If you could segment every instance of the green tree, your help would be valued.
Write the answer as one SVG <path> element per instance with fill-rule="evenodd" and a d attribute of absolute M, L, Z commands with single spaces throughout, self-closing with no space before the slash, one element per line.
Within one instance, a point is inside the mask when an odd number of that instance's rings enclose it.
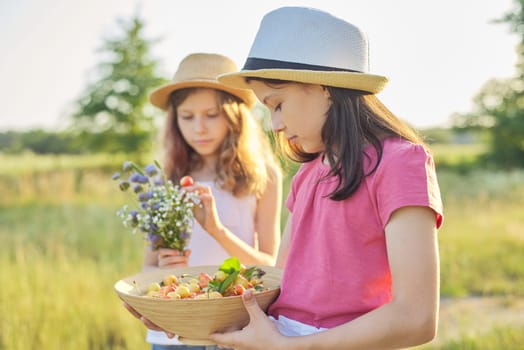
<path fill-rule="evenodd" d="M 75 110 L 72 116 L 72 130 L 86 147 L 86 151 L 131 152 L 146 152 L 151 149 L 151 138 L 155 130 L 155 124 L 154 120 L 157 112 L 149 106 L 147 96 L 150 89 L 164 83 L 164 79 L 156 75 L 158 61 L 150 57 L 151 48 L 155 41 L 144 39 L 144 23 L 139 17 L 134 17 L 129 20 L 122 20 L 118 22 L 122 33 L 114 38 L 106 39 L 100 50 L 105 59 L 97 65 L 98 80 L 90 83 L 86 90 L 76 102 Z"/>
<path fill-rule="evenodd" d="M 474 129 L 485 128 L 489 132 L 490 150 L 487 156 L 490 161 L 496 165 L 508 168 L 515 167 L 524 167 L 524 0 L 514 0 L 514 8 L 495 22 L 509 24 L 512 31 L 519 36 L 519 42 L 517 48 L 517 56 L 516 75 L 509 79 L 492 79 L 485 84 L 475 98 L 474 103 L 474 109 L 471 113 L 463 115 L 454 115 L 453 120 L 454 126 L 459 129 Z"/>

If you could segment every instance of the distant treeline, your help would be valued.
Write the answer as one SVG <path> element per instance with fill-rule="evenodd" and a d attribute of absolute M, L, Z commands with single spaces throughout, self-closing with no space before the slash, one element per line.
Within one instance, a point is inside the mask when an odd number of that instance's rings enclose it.
<path fill-rule="evenodd" d="M 89 133 L 85 132 L 81 133 L 68 131 L 60 131 L 56 132 L 40 129 L 35 129 L 24 131 L 10 131 L 0 132 L 0 153 L 15 154 L 23 152 L 30 152 L 36 154 L 81 154 L 97 152 L 124 152 L 122 145 L 128 144 L 140 137 L 152 137 L 147 135 L 122 135 L 103 133 Z M 465 133 L 461 133 L 449 128 L 430 128 L 430 129 L 419 130 L 427 143 L 434 144 L 478 143 L 480 138 L 478 134 Z M 127 143 L 125 139 L 129 139 Z"/>
<path fill-rule="evenodd" d="M 99 133 L 60 131 L 54 132 L 41 129 L 35 129 L 26 131 L 10 131 L 0 132 L 0 153 L 11 154 L 15 154 L 25 152 L 30 152 L 36 154 L 81 154 L 103 152 L 128 152 L 140 140 L 145 140 L 153 137 L 148 133 L 132 134 L 120 134 L 109 132 Z"/>
<path fill-rule="evenodd" d="M 13 155 L 25 153 L 30 153 L 38 155 L 74 155 L 97 154 L 148 154 L 159 140 L 155 136 L 157 132 L 136 134 L 119 134 L 108 131 L 101 133 L 96 133 L 68 131 L 51 131 L 40 129 L 23 131 L 8 131 L 0 132 L 0 154 Z M 489 129 L 470 130 L 453 128 L 436 127 L 418 130 L 425 142 L 436 152 L 435 159 L 440 168 L 445 168 L 463 173 L 478 168 L 504 169 L 519 168 L 524 168 L 524 159 L 520 150 L 515 151 L 511 148 L 494 149 L 490 136 Z M 137 147 L 137 142 L 151 146 L 149 147 Z M 441 157 L 441 150 L 445 150 L 446 157 Z"/>
<path fill-rule="evenodd" d="M 86 151 L 83 146 L 78 140 L 77 136 L 67 132 L 52 132 L 39 129 L 25 131 L 9 131 L 0 133 L 0 152 L 7 153 L 19 153 L 27 151 L 37 154 L 79 154 Z"/>

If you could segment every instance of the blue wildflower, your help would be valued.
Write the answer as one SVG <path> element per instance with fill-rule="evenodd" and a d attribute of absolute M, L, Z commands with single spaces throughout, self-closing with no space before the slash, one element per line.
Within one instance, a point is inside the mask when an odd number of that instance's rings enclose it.
<path fill-rule="evenodd" d="M 150 164 L 145 167 L 145 171 L 149 176 L 153 176 L 158 174 L 158 170 L 156 166 L 154 164 Z"/>
<path fill-rule="evenodd" d="M 148 193 L 146 192 L 142 192 L 138 194 L 138 200 L 141 202 L 147 201 L 148 197 Z"/>
<path fill-rule="evenodd" d="M 129 181 L 132 182 L 137 183 L 141 177 L 141 175 L 137 173 L 133 173 L 129 178 Z"/>
<path fill-rule="evenodd" d="M 149 182 L 149 178 L 147 176 L 143 175 L 139 175 L 137 178 L 136 182 L 143 184 L 147 183 Z"/>
<path fill-rule="evenodd" d="M 152 223 L 149 226 L 149 230 L 150 234 L 156 234 L 158 230 L 158 226 Z"/>
<path fill-rule="evenodd" d="M 157 176 L 154 180 L 154 184 L 157 186 L 163 186 L 164 184 L 164 180 L 161 176 Z"/>
<path fill-rule="evenodd" d="M 149 242 L 153 251 L 164 246 L 182 251 L 186 245 L 191 235 L 191 227 L 193 216 L 191 208 L 198 204 L 196 196 L 191 193 L 187 193 L 176 186 L 162 174 L 162 167 L 156 162 L 147 166 L 142 170 L 129 160 L 123 164 L 123 172 L 113 174 L 113 179 L 118 181 L 121 191 L 132 190 L 136 207 L 129 211 L 126 204 L 118 213 L 126 227 L 133 227 L 133 233 L 140 231 Z M 128 177 L 124 180 L 123 176 Z"/>

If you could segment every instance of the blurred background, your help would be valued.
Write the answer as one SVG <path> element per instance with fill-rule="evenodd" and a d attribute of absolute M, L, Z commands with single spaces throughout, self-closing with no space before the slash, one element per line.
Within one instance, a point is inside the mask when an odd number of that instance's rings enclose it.
<path fill-rule="evenodd" d="M 371 41 L 371 72 L 388 76 L 391 80 L 379 97 L 393 112 L 416 128 L 433 150 L 445 207 L 445 222 L 439 233 L 441 256 L 441 313 L 438 338 L 419 349 L 524 349 L 524 50 L 524 0 L 475 0 L 427 2 L 412 0 L 381 0 L 241 1 L 98 0 L 84 1 L 48 0 L 0 0 L 0 301 L 0 349 L 146 349 L 144 326 L 125 311 L 112 289 L 115 281 L 140 270 L 144 240 L 123 226 L 115 212 L 128 200 L 110 177 L 128 159 L 144 165 L 159 157 L 159 132 L 164 116 L 148 104 L 147 95 L 153 88 L 170 80 L 180 60 L 191 52 L 216 52 L 231 56 L 241 68 L 263 15 L 274 8 L 291 5 L 318 7 L 363 27 Z M 297 164 L 285 163 L 285 194 Z M 267 125 L 267 111 L 260 105 L 254 109 L 262 124 Z"/>

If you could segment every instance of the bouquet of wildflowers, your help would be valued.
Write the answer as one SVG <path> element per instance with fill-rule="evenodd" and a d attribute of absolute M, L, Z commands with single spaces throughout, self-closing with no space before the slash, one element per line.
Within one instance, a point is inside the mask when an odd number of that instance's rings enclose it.
<path fill-rule="evenodd" d="M 126 204 L 116 213 L 123 221 L 124 226 L 133 228 L 133 233 L 141 231 L 153 250 L 160 248 L 172 248 L 183 252 L 189 241 L 193 219 L 193 207 L 199 204 L 199 200 L 196 194 L 188 192 L 165 177 L 158 162 L 148 165 L 141 170 L 134 162 L 126 161 L 123 165 L 123 172 L 113 174 L 113 180 L 119 180 L 119 188 L 123 191 L 132 192 L 137 207 L 131 208 Z"/>

